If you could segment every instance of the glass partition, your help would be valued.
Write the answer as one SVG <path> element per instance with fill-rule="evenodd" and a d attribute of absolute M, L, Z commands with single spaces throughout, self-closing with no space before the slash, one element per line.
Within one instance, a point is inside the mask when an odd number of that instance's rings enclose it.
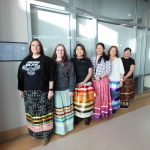
<path fill-rule="evenodd" d="M 36 38 L 40 39 L 44 47 L 45 52 L 48 56 L 52 56 L 55 46 L 60 43 L 64 44 L 67 50 L 69 56 L 70 54 L 70 41 L 69 22 L 69 15 L 67 14 L 59 13 L 37 8 L 31 7 L 31 16 L 32 34 L 32 38 Z"/>
<path fill-rule="evenodd" d="M 117 46 L 119 50 L 120 56 L 121 57 L 123 56 L 123 52 L 126 47 L 130 47 L 132 49 L 133 55 L 133 57 L 136 49 L 135 47 L 136 43 L 135 31 L 134 27 L 129 27 L 121 25 L 109 23 L 98 21 L 98 40 L 99 42 L 103 42 L 106 46 L 106 49 L 110 49 L 108 48 L 113 45 Z"/>
<path fill-rule="evenodd" d="M 95 0 L 95 14 L 102 16 L 103 16 L 116 19 L 128 22 L 135 22 L 136 20 L 136 0 Z"/>
<path fill-rule="evenodd" d="M 84 44 L 85 47 L 87 51 L 88 55 L 89 56 L 90 56 L 94 55 L 95 49 L 94 41 L 95 35 L 96 30 L 94 24 L 94 20 L 92 19 L 79 16 L 77 16 L 76 21 L 76 43 L 80 43 Z"/>
<path fill-rule="evenodd" d="M 77 9 L 78 10 L 89 12 L 92 12 L 93 7 L 92 9 L 93 4 L 93 0 L 75 0 L 74 2 L 75 6 Z"/>

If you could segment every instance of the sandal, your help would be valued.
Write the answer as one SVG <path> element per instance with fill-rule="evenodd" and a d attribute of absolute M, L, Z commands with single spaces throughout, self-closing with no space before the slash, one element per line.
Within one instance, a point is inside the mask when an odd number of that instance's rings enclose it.
<path fill-rule="evenodd" d="M 129 105 L 129 101 L 126 101 L 125 103 L 125 107 L 128 108 Z"/>
<path fill-rule="evenodd" d="M 49 140 L 48 138 L 43 138 L 41 142 L 42 145 L 45 146 L 48 144 Z"/>

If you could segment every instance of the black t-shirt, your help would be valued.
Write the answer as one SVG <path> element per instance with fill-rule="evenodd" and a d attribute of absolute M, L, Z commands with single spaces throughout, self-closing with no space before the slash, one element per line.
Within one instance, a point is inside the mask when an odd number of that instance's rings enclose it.
<path fill-rule="evenodd" d="M 125 75 L 124 73 L 125 76 L 130 70 L 130 66 L 132 65 L 135 65 L 135 63 L 134 59 L 130 57 L 131 58 L 126 59 L 123 57 L 121 58 L 122 60 L 125 71 Z M 129 77 L 127 78 L 133 78 L 133 74 Z"/>
<path fill-rule="evenodd" d="M 76 83 L 80 83 L 80 82 L 84 81 L 84 80 L 86 77 L 88 73 L 88 69 L 91 68 L 92 68 L 92 64 L 90 60 L 91 59 L 85 58 L 80 59 L 74 58 L 72 59 L 71 59 L 74 65 L 75 70 L 76 74 Z"/>
<path fill-rule="evenodd" d="M 35 59 L 31 57 L 27 62 L 26 64 L 22 66 L 22 70 L 24 75 L 24 89 L 27 90 L 31 90 L 29 89 L 35 90 L 39 90 L 41 86 L 40 84 L 41 72 L 41 57 L 39 57 Z"/>

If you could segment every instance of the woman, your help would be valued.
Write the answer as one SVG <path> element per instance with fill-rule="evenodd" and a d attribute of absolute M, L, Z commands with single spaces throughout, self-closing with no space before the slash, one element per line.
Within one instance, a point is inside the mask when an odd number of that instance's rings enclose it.
<path fill-rule="evenodd" d="M 29 134 L 34 138 L 38 138 L 42 139 L 42 144 L 44 145 L 48 143 L 48 140 L 50 136 L 53 132 L 53 88 L 54 76 L 53 61 L 48 57 L 44 55 L 44 52 L 43 47 L 41 43 L 38 39 L 33 39 L 30 44 L 29 49 L 29 55 L 23 60 L 19 66 L 18 71 L 18 89 L 20 92 L 20 96 L 24 98 L 27 123 L 28 131 L 29 129 Z"/>
<path fill-rule="evenodd" d="M 112 112 L 111 98 L 109 84 L 108 75 L 110 74 L 111 70 L 111 63 L 106 55 L 104 51 L 105 49 L 105 47 L 103 43 L 98 43 L 96 46 L 96 56 L 92 57 L 91 59 L 93 67 L 93 85 L 95 90 L 96 96 L 96 100 L 94 104 L 94 109 L 93 116 L 92 114 L 93 119 L 99 119 L 108 117 Z"/>
<path fill-rule="evenodd" d="M 118 49 L 116 46 L 111 46 L 108 52 L 108 56 L 112 63 L 112 69 L 110 74 L 109 75 L 110 84 L 110 88 L 112 100 L 112 107 L 113 113 L 115 113 L 117 109 L 121 108 L 120 107 L 120 87 L 121 87 L 123 83 L 124 69 L 123 64 L 121 60 L 121 58 L 119 58 L 119 54 Z"/>
<path fill-rule="evenodd" d="M 133 73 L 135 69 L 135 62 L 133 58 L 131 58 L 131 49 L 129 48 L 125 48 L 124 53 L 124 57 L 121 58 L 122 60 L 125 71 L 123 82 L 123 86 L 122 86 L 120 95 L 121 97 L 121 108 L 128 108 L 129 104 L 129 100 L 134 98 L 134 84 Z"/>
<path fill-rule="evenodd" d="M 92 64 L 90 60 L 90 59 L 87 58 L 86 53 L 87 55 L 84 45 L 80 44 L 77 44 L 74 50 L 74 58 L 72 59 L 75 69 L 77 79 L 76 80 L 76 85 L 74 95 L 73 104 L 74 102 L 75 118 L 75 124 L 78 124 L 81 119 L 79 118 L 84 118 L 85 120 L 85 125 L 89 125 L 91 120 L 91 117 L 93 113 L 94 92 L 94 91 L 91 80 L 92 76 Z"/>
<path fill-rule="evenodd" d="M 56 78 L 55 87 L 55 133 L 62 135 L 63 135 L 72 130 L 73 130 L 74 126 L 74 121 L 73 102 L 73 92 L 75 87 L 76 79 L 74 69 L 72 62 L 68 60 L 68 56 L 67 55 L 66 50 L 63 44 L 58 44 L 55 49 L 54 53 L 53 54 L 53 59 L 55 62 L 56 71 L 55 80 Z"/>

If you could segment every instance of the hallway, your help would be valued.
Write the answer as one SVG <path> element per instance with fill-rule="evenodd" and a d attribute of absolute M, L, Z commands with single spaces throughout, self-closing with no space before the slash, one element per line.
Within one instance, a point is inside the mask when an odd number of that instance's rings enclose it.
<path fill-rule="evenodd" d="M 70 133 L 65 136 L 53 135 L 51 141 L 48 145 L 44 147 L 40 146 L 40 140 L 33 140 L 26 134 L 21 137 L 11 141 L 5 143 L 0 145 L 0 149 L 5 150 L 30 150 L 28 149 L 38 150 L 42 149 L 49 150 L 53 149 L 58 150 L 68 150 L 72 149 L 73 150 L 78 149 L 87 150 L 91 150 L 91 149 L 95 150 L 99 149 L 104 150 L 112 149 L 110 150 L 149 150 L 150 144 L 149 140 L 150 138 L 150 121 L 149 117 L 150 111 L 150 93 L 145 93 L 145 94 L 137 96 L 135 100 L 130 105 L 129 109 L 121 109 L 115 114 L 107 120 L 96 121 L 92 121 L 89 127 L 85 127 L 83 122 L 76 126 L 74 131 Z"/>
<path fill-rule="evenodd" d="M 108 121 L 89 128 L 82 131 L 53 142 L 49 143 L 46 147 L 43 148 L 43 150 L 71 150 L 69 149 L 76 150 L 99 150 L 97 149 L 106 150 L 110 150 L 108 149 L 115 150 L 149 150 L 150 148 L 150 141 L 149 143 L 150 135 L 150 121 L 149 117 L 150 111 L 150 105 L 149 105 L 124 115 Z M 42 148 L 40 147 L 36 148 L 32 150 L 39 150 Z"/>

